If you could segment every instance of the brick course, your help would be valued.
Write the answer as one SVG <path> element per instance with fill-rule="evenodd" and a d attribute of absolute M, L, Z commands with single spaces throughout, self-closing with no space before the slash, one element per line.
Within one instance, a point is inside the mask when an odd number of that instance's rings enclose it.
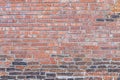
<path fill-rule="evenodd" d="M 0 0 L 0 80 L 120 80 L 120 53 L 120 24 L 119 1 L 115 3 L 114 0 Z M 116 6 L 116 9 L 112 8 Z"/>

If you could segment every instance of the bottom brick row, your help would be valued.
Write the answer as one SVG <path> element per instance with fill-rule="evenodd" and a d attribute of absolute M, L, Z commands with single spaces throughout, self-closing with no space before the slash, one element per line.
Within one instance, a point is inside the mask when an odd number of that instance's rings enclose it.
<path fill-rule="evenodd" d="M 0 67 L 0 80 L 120 80 L 119 75 L 120 77 L 120 67 L 119 69 L 120 62 L 118 61 L 112 62 L 114 61 L 104 59 L 92 61 L 93 62 L 87 61 L 88 62 L 82 61 L 78 58 L 77 59 L 76 57 L 74 62 L 70 62 L 64 63 L 57 65 L 59 64 L 38 64 L 40 63 L 36 61 L 34 62 L 30 61 L 26 61 L 22 59 L 13 60 L 9 66 L 7 67 Z"/>
<path fill-rule="evenodd" d="M 70 78 L 70 77 L 61 76 L 61 78 L 55 78 L 57 77 L 53 78 L 48 78 L 44 76 L 2 76 L 1 75 L 0 80 L 120 80 L 120 78 L 108 77 L 102 78 L 104 77 L 76 77 L 74 76 Z"/>

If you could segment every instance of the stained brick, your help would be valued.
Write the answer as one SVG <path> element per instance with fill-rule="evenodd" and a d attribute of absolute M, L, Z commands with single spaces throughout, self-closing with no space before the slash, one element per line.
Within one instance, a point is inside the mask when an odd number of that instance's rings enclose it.
<path fill-rule="evenodd" d="M 62 76 L 72 76 L 74 74 L 72 73 L 57 73 L 57 75 Z"/>
<path fill-rule="evenodd" d="M 66 79 L 69 80 L 75 80 L 72 78 L 68 78 L 70 79 Z"/>
<path fill-rule="evenodd" d="M 2 79 L 16 79 L 16 76 L 1 76 Z"/>
<path fill-rule="evenodd" d="M 90 66 L 90 68 L 97 68 L 97 66 Z"/>
<path fill-rule="evenodd" d="M 15 71 L 17 69 L 13 68 L 7 68 L 7 71 Z"/>
<path fill-rule="evenodd" d="M 21 75 L 23 73 L 19 72 L 10 72 L 9 75 Z"/>
<path fill-rule="evenodd" d="M 47 80 L 56 80 L 54 79 L 44 79 Z"/>
<path fill-rule="evenodd" d="M 12 62 L 13 65 L 27 65 L 27 63 L 25 62 Z"/>
<path fill-rule="evenodd" d="M 28 78 L 32 79 L 35 79 L 37 77 L 33 76 L 26 76 L 27 80 Z"/>
<path fill-rule="evenodd" d="M 58 66 L 56 65 L 44 65 L 41 67 L 46 68 L 58 68 Z"/>
<path fill-rule="evenodd" d="M 108 69 L 108 72 L 120 72 L 120 69 Z"/>
<path fill-rule="evenodd" d="M 76 65 L 90 65 L 92 63 L 90 62 L 84 62 L 80 61 L 82 62 L 76 62 Z"/>
<path fill-rule="evenodd" d="M 75 80 L 85 80 L 82 78 L 75 78 Z"/>
<path fill-rule="evenodd" d="M 96 19 L 96 21 L 105 21 L 105 19 Z"/>
<path fill-rule="evenodd" d="M 112 18 L 119 18 L 119 15 L 111 15 Z"/>
<path fill-rule="evenodd" d="M 27 75 L 39 75 L 39 72 L 25 72 L 22 74 Z"/>
<path fill-rule="evenodd" d="M 94 69 L 88 69 L 85 71 L 90 72 L 94 72 L 96 70 Z"/>
<path fill-rule="evenodd" d="M 74 58 L 75 61 L 82 61 L 82 59 L 80 58 Z"/>
<path fill-rule="evenodd" d="M 45 79 L 45 76 L 37 76 L 37 79 Z"/>
<path fill-rule="evenodd" d="M 52 73 L 47 73 L 46 76 L 49 77 L 54 77 L 52 78 L 56 77 L 56 74 Z"/>
<path fill-rule="evenodd" d="M 114 19 L 106 19 L 106 21 L 114 21 Z"/>
<path fill-rule="evenodd" d="M 5 71 L 7 69 L 3 68 L 0 68 L 0 71 Z"/>
<path fill-rule="evenodd" d="M 25 79 L 27 77 L 25 76 L 20 76 L 20 75 L 16 77 L 19 79 Z"/>
<path fill-rule="evenodd" d="M 24 60 L 22 59 L 15 59 L 16 62 L 20 62 Z"/>
<path fill-rule="evenodd" d="M 117 79 L 118 80 L 120 80 L 119 76 Z"/>
<path fill-rule="evenodd" d="M 28 65 L 38 65 L 40 63 L 38 62 L 28 62 Z"/>
<path fill-rule="evenodd" d="M 68 68 L 68 66 L 66 65 L 61 65 L 58 67 L 63 68 Z"/>
<path fill-rule="evenodd" d="M 108 68 L 104 65 L 100 65 L 100 66 L 97 67 L 99 68 Z"/>

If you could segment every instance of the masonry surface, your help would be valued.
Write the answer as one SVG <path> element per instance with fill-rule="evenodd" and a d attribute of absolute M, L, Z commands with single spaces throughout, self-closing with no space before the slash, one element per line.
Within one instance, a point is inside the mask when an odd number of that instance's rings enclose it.
<path fill-rule="evenodd" d="M 119 11 L 120 6 L 117 2 L 117 9 L 115 8 L 112 12 L 111 8 L 114 4 L 114 0 L 0 0 L 0 80 L 120 80 L 120 15 Z"/>

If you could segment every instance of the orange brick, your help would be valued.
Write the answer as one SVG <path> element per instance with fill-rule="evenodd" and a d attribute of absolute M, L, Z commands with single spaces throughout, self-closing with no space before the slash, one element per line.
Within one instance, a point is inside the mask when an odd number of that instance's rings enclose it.
<path fill-rule="evenodd" d="M 33 56 L 34 54 L 34 58 L 39 58 L 37 59 L 46 58 L 50 58 L 50 55 L 45 53 L 34 53 Z"/>

